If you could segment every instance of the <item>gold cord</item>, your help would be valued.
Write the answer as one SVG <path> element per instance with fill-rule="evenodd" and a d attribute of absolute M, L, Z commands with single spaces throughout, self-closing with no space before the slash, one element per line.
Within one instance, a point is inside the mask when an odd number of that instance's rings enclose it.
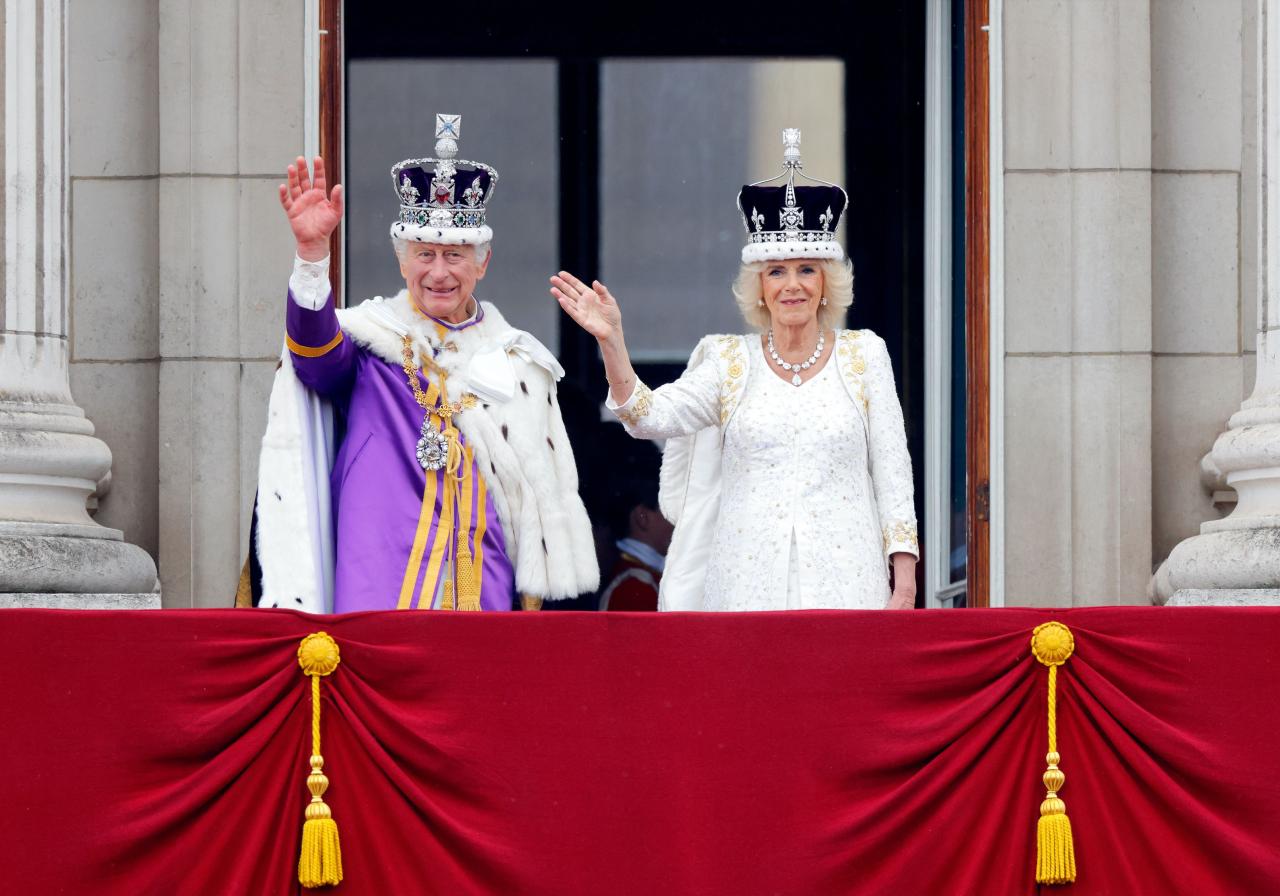
<path fill-rule="evenodd" d="M 443 582 L 442 609 L 480 610 L 480 586 L 481 570 L 475 565 L 470 548 L 470 496 L 460 494 L 459 482 L 466 478 L 473 458 L 471 450 L 462 448 L 459 431 L 453 423 L 453 416 L 478 405 L 478 397 L 466 391 L 457 402 L 450 402 L 447 387 L 448 373 L 433 360 L 422 354 L 422 363 L 435 377 L 436 382 L 430 382 L 427 392 L 422 389 L 420 381 L 421 369 L 416 362 L 412 337 L 405 334 L 402 338 L 402 367 L 417 404 L 427 412 L 428 419 L 437 421 L 447 442 L 447 449 L 442 502 L 453 510 L 452 517 L 459 520 L 451 574 Z"/>
<path fill-rule="evenodd" d="M 1057 723 L 1056 700 L 1058 667 L 1066 663 L 1074 652 L 1074 638 L 1068 627 L 1053 620 L 1035 627 L 1031 642 L 1032 652 L 1037 660 L 1048 667 L 1047 716 L 1048 752 L 1046 756 L 1047 768 L 1042 777 L 1047 793 L 1041 804 L 1037 830 L 1037 884 L 1062 884 L 1075 882 L 1077 872 L 1072 829 L 1060 792 L 1065 782 L 1065 775 L 1059 767 L 1061 758 L 1057 750 Z"/>
<path fill-rule="evenodd" d="M 329 780 L 323 770 L 324 760 L 321 751 L 321 678 L 332 674 L 341 661 L 337 643 L 326 633 L 318 631 L 303 638 L 297 651 L 298 661 L 304 674 L 310 677 L 312 750 L 309 763 L 310 769 L 306 782 L 312 798 L 305 811 L 297 878 L 301 885 L 308 889 L 339 884 L 343 878 L 340 843 L 337 825 L 323 797 L 329 787 Z"/>

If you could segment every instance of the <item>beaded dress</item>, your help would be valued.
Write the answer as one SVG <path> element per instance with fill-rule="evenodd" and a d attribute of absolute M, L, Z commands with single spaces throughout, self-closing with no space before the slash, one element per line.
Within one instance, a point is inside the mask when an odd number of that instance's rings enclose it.
<path fill-rule="evenodd" d="M 861 412 L 843 381 L 833 345 L 819 373 L 797 388 L 771 371 L 758 337 L 738 338 L 740 347 L 728 362 L 724 352 L 707 351 L 678 381 L 650 392 L 642 383 L 625 405 L 609 403 L 632 435 L 655 438 L 686 436 L 713 426 L 721 429 L 720 503 L 706 559 L 706 578 L 699 608 L 704 610 L 881 609 L 890 600 L 887 555 L 897 550 L 917 554 L 909 456 L 888 358 L 881 340 L 868 333 L 852 342 L 846 330 L 841 344 L 865 345 L 871 357 L 866 415 Z M 744 365 L 744 381 L 731 409 L 725 411 L 726 366 Z"/>

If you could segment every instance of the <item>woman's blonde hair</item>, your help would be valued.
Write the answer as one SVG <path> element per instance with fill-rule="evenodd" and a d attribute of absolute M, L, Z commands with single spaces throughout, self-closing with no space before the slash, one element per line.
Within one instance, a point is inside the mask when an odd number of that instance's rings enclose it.
<path fill-rule="evenodd" d="M 828 304 L 818 306 L 818 325 L 825 329 L 835 329 L 844 325 L 846 312 L 853 302 L 853 274 L 851 262 L 845 259 L 815 259 L 814 263 L 821 267 L 824 280 L 824 294 Z M 769 310 L 761 304 L 763 293 L 761 275 L 772 265 L 778 262 L 743 262 L 733 285 L 733 292 L 742 314 L 748 325 L 763 332 L 771 326 Z"/>

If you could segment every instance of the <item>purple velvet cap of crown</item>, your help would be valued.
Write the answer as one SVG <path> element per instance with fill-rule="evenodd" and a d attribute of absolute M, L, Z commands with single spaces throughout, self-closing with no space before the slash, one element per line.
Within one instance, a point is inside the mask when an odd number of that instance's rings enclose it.
<path fill-rule="evenodd" d="M 407 165 L 396 170 L 396 187 L 401 203 L 398 219 L 392 224 L 391 235 L 395 238 L 452 244 L 483 244 L 492 240 L 492 232 L 486 222 L 486 205 L 497 179 L 496 173 L 486 166 L 467 169 L 450 160 L 453 169 L 451 175 L 438 176 L 438 171 L 421 165 Z"/>
<path fill-rule="evenodd" d="M 418 197 L 416 204 L 428 207 L 439 202 L 444 207 L 465 207 L 464 193 L 478 183 L 483 198 L 488 197 L 493 179 L 490 174 L 482 169 L 474 171 L 457 170 L 453 175 L 454 185 L 452 199 L 442 192 L 440 197 L 433 195 L 431 186 L 435 171 L 420 166 L 413 166 L 402 169 L 399 173 L 400 184 L 407 176 Z M 402 193 L 402 205 L 410 204 L 404 202 Z M 478 204 L 483 207 L 483 199 Z"/>
<path fill-rule="evenodd" d="M 749 234 L 785 232 L 795 230 L 833 234 L 847 205 L 847 195 L 838 186 L 794 186 L 795 208 L 800 214 L 798 226 L 789 226 L 783 215 L 786 205 L 787 188 L 783 186 L 758 186 L 744 185 L 739 195 L 739 206 Z"/>

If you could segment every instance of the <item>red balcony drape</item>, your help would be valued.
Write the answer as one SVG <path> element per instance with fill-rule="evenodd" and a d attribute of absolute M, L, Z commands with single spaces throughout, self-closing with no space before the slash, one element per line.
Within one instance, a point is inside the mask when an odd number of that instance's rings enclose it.
<path fill-rule="evenodd" d="M 82 612 L 5 610 L 0 617 L 0 890 L 16 894 L 292 894 L 304 808 L 311 704 L 295 651 L 302 636 L 322 629 L 338 640 L 343 662 L 324 683 L 323 746 L 331 806 L 341 833 L 346 879 L 334 893 L 556 896 L 833 896 L 837 894 L 1256 894 L 1280 892 L 1280 778 L 1272 772 L 1280 736 L 1280 610 L 1097 608 L 1093 609 L 741 614 L 480 614 L 378 613 L 314 618 L 286 611 Z M 1043 789 L 1046 670 L 1028 652 L 1032 627 L 1052 617 L 1072 627 L 1077 651 L 1059 676 L 1058 737 L 1080 871 L 1075 885 L 1039 889 L 1034 882 L 1035 825 Z"/>

